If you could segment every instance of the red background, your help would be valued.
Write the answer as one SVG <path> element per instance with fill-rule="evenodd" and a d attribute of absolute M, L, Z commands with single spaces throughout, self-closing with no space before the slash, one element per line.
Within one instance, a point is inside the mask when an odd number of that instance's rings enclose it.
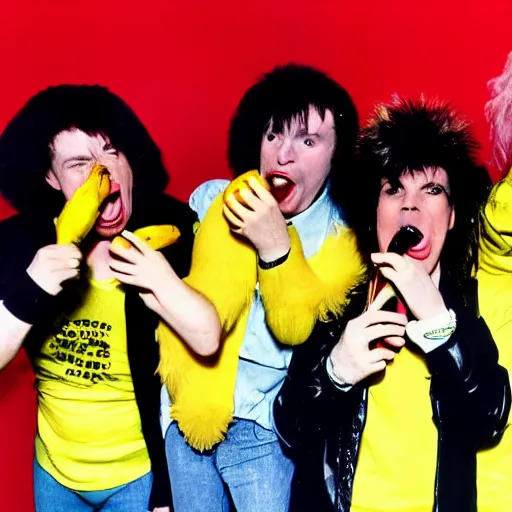
<path fill-rule="evenodd" d="M 292 61 L 316 65 L 341 82 L 353 96 L 364 119 L 376 101 L 387 100 L 393 92 L 415 96 L 422 92 L 449 100 L 472 120 L 487 157 L 487 129 L 483 115 L 487 80 L 500 72 L 511 47 L 512 2 L 508 0 L 433 0 L 424 3 L 407 0 L 225 0 L 209 1 L 136 0 L 49 0 L 2 2 L 0 18 L 0 60 L 3 70 L 0 86 L 0 130 L 30 96 L 51 83 L 100 83 L 108 86 L 132 105 L 163 150 L 172 178 L 170 191 L 184 200 L 196 185 L 208 178 L 229 176 L 225 161 L 227 129 L 230 117 L 244 90 L 262 73 L 277 64 Z M 35 399 L 30 371 L 24 354 L 20 354 L 0 375 L 0 510 L 32 510 L 31 467 L 35 421 Z M 0 219 L 13 212 L 0 202 Z M 10 240 L 1 240 L 1 250 L 8 250 Z"/>

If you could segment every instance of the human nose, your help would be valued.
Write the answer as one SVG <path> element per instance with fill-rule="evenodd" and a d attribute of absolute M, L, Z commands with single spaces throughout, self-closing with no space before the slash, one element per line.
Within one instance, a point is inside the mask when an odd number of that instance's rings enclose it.
<path fill-rule="evenodd" d="M 92 160 L 91 170 L 95 165 L 100 165 L 106 168 L 110 173 L 112 177 L 116 174 L 116 169 L 114 164 L 116 159 L 111 155 L 107 154 L 101 155 L 95 155 Z"/>
<path fill-rule="evenodd" d="M 281 167 L 294 161 L 294 152 L 293 148 L 292 141 L 287 138 L 283 138 L 280 143 L 279 150 L 278 148 L 277 157 L 278 163 Z"/>
<path fill-rule="evenodd" d="M 419 211 L 419 199 L 418 194 L 414 191 L 405 191 L 403 196 L 402 211 Z"/>

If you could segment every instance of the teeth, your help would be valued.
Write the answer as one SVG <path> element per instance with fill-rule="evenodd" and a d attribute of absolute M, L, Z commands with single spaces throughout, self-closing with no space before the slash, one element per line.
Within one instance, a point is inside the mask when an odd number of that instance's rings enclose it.
<path fill-rule="evenodd" d="M 284 178 L 275 176 L 275 177 L 272 178 L 272 185 L 274 188 L 278 188 L 286 186 L 288 184 L 288 180 Z"/>

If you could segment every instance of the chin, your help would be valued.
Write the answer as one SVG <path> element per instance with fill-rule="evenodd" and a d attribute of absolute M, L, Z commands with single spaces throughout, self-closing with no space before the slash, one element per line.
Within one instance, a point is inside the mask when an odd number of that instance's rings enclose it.
<path fill-rule="evenodd" d="M 96 225 L 95 230 L 98 235 L 103 238 L 113 238 L 118 235 L 120 235 L 125 228 L 127 223 L 127 219 L 123 218 L 122 220 L 114 225 L 110 226 L 106 226 Z"/>
<path fill-rule="evenodd" d="M 120 235 L 125 228 L 125 227 L 124 223 L 122 226 L 110 227 L 98 227 L 96 228 L 96 232 L 100 237 L 105 238 L 113 238 L 118 235 Z"/>
<path fill-rule="evenodd" d="M 279 205 L 279 208 L 284 217 L 292 217 L 301 213 L 308 209 L 310 205 L 306 206 L 305 205 L 290 201 L 288 204 L 285 200 L 283 203 Z"/>
<path fill-rule="evenodd" d="M 287 207 L 280 207 L 279 209 L 284 217 L 289 217 L 295 215 L 295 212 L 291 209 Z"/>

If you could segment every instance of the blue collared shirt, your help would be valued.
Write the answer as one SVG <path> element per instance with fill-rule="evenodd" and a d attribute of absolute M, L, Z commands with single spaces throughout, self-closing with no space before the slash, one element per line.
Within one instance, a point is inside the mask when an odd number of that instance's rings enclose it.
<path fill-rule="evenodd" d="M 234 417 L 239 419 L 252 420 L 269 430 L 273 430 L 272 411 L 272 404 L 285 378 L 292 354 L 292 348 L 281 344 L 273 337 L 266 324 L 264 308 L 258 286 L 256 286 L 248 319 L 246 331 L 240 353 L 234 401 L 235 408 Z M 305 257 L 309 258 L 318 252 L 328 235 L 333 232 L 334 224 L 343 225 L 342 215 L 339 209 L 330 198 L 327 186 L 317 200 L 305 211 L 295 216 L 291 220 L 297 231 L 301 241 Z M 198 216 L 202 220 L 215 197 L 225 189 L 230 181 L 224 180 L 212 180 L 202 184 L 192 193 L 189 203 Z M 163 397 L 163 407 L 168 406 L 168 397 Z M 167 425 L 164 420 L 164 432 Z"/>

